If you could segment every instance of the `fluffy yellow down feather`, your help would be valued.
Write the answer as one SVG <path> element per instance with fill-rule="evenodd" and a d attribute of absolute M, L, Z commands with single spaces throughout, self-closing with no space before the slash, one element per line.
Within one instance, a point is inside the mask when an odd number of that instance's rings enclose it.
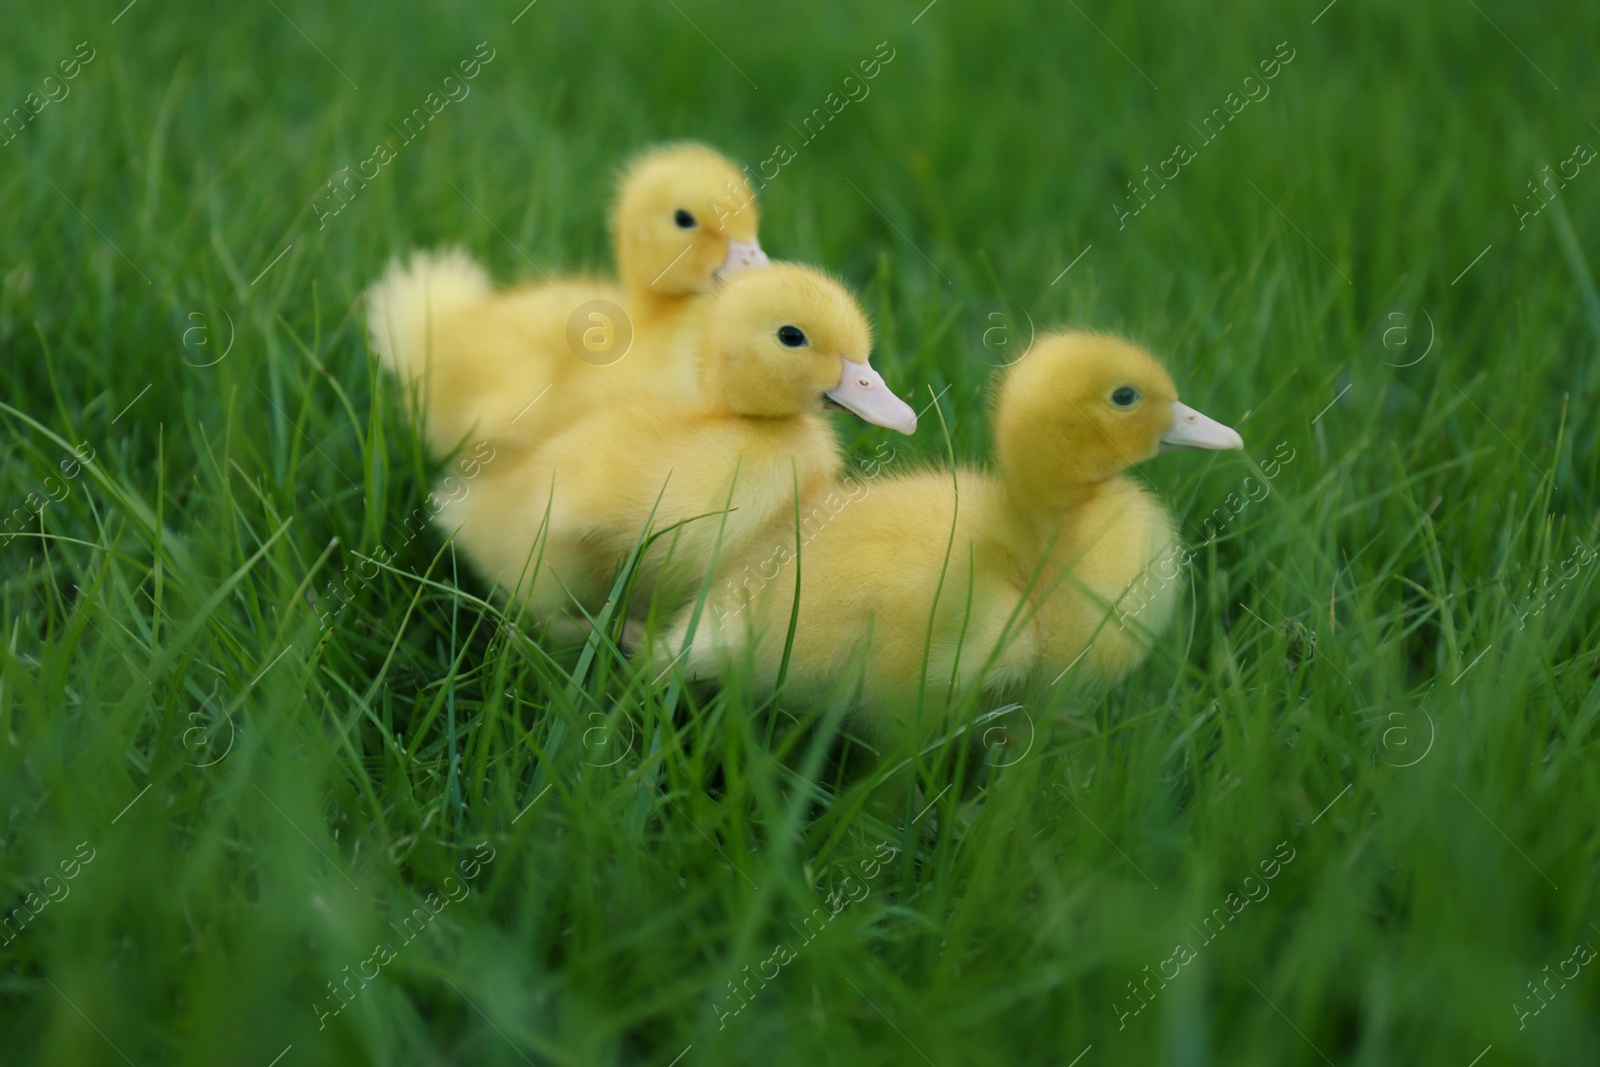
<path fill-rule="evenodd" d="M 1032 351 L 1004 375 L 995 412 L 996 471 L 934 470 L 878 478 L 800 546 L 800 605 L 784 692 L 804 701 L 842 694 L 854 702 L 869 733 L 920 737 L 958 708 L 970 715 L 984 696 L 1053 683 L 1075 664 L 1074 680 L 1116 681 L 1141 662 L 1171 619 L 1180 587 L 1176 580 L 1146 581 L 1152 564 L 1171 554 L 1177 543 L 1170 515 L 1156 497 L 1122 472 L 1167 447 L 1240 448 L 1236 432 L 1179 403 L 1170 376 L 1149 353 L 1115 337 L 1089 333 L 1060 333 L 1040 338 Z M 795 594 L 795 532 L 780 514 L 765 535 L 724 556 L 683 668 L 692 677 L 712 676 L 745 662 L 769 692 L 778 680 Z M 690 635 L 691 609 L 685 609 L 653 656 L 662 666 L 679 654 Z"/>
<path fill-rule="evenodd" d="M 589 277 L 563 278 L 496 291 L 486 271 L 461 250 L 413 254 L 409 262 L 394 261 L 368 295 L 368 327 L 381 362 L 414 397 L 431 451 L 441 457 L 468 440 L 486 440 L 498 450 L 524 448 L 586 415 L 627 385 L 650 381 L 681 403 L 693 398 L 695 365 L 680 336 L 693 297 L 743 269 L 767 265 L 757 239 L 759 214 L 744 177 L 731 162 L 705 145 L 682 143 L 658 147 L 639 156 L 624 172 L 611 221 L 620 284 Z"/>
<path fill-rule="evenodd" d="M 642 617 L 653 598 L 668 611 L 697 590 L 712 565 L 713 551 L 738 552 L 776 516 L 793 511 L 794 492 L 809 493 L 836 478 L 842 463 L 840 448 L 822 410 L 830 400 L 872 421 L 911 433 L 916 417 L 870 367 L 871 329 L 851 293 L 823 274 L 799 265 L 780 264 L 741 275 L 696 301 L 694 342 L 701 359 L 700 397 L 686 404 L 652 384 L 618 398 L 522 455 L 487 465 L 464 498 L 446 506 L 437 519 L 479 571 L 562 637 L 583 632 L 584 614 L 599 611 L 619 568 L 643 536 L 658 532 L 641 561 L 629 614 Z"/>

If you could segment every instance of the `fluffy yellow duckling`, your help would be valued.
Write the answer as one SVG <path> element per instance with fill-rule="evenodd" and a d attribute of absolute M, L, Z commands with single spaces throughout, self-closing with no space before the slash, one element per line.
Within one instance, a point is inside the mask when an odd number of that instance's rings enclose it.
<path fill-rule="evenodd" d="M 1238 434 L 1179 402 L 1173 381 L 1154 357 L 1122 339 L 1093 333 L 1061 333 L 1040 338 L 1032 352 L 1006 373 L 995 412 L 996 474 L 967 469 L 883 476 L 807 533 L 800 547 L 800 605 L 785 690 L 803 700 L 860 684 L 859 709 L 868 729 L 885 736 L 907 726 L 916 734 L 920 686 L 931 725 L 946 702 L 963 693 L 1051 684 L 1077 663 L 1080 680 L 1115 681 L 1137 665 L 1170 621 L 1178 593 L 1175 568 L 1151 568 L 1177 548 L 1172 520 L 1159 499 L 1123 472 L 1167 447 L 1242 448 Z M 686 662 L 690 675 L 709 676 L 748 659 L 758 686 L 775 687 L 789 625 L 795 590 L 793 517 L 778 516 L 767 537 L 750 540 L 751 550 L 725 556 Z M 690 629 L 686 607 L 656 654 L 659 664 L 680 653 Z"/>
<path fill-rule="evenodd" d="M 768 263 L 757 241 L 759 214 L 745 178 L 730 161 L 704 145 L 685 143 L 660 146 L 641 155 L 625 170 L 611 220 L 620 284 L 580 276 L 495 291 L 487 272 L 463 252 L 414 253 L 408 265 L 396 260 L 368 295 L 368 326 L 381 362 L 407 387 L 417 386 L 430 449 L 443 456 L 471 437 L 514 448 L 539 440 L 599 405 L 625 381 L 651 381 L 677 399 L 693 396 L 694 364 L 676 339 L 692 297 L 740 271 Z"/>
<path fill-rule="evenodd" d="M 601 607 L 617 571 L 646 530 L 668 531 L 643 554 L 630 615 L 642 615 L 652 596 L 671 608 L 698 589 L 717 551 L 740 551 L 778 515 L 793 511 L 795 489 L 809 493 L 838 476 L 842 451 L 822 411 L 829 402 L 873 423 L 911 434 L 917 417 L 868 364 L 872 332 L 851 293 L 820 272 L 796 265 L 780 264 L 741 275 L 700 299 L 701 391 L 694 404 L 679 404 L 659 388 L 647 387 L 615 400 L 519 457 L 486 465 L 461 501 L 444 506 L 437 519 L 483 576 L 515 594 L 532 615 L 565 637 L 584 628 L 573 602 L 592 613 Z"/>

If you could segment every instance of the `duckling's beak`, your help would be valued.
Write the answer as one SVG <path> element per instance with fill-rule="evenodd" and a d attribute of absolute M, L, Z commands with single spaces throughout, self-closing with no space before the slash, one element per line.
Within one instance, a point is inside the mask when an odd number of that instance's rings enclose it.
<path fill-rule="evenodd" d="M 1160 440 L 1161 450 L 1188 449 L 1223 450 L 1244 448 L 1242 438 L 1236 431 L 1177 401 L 1172 403 L 1173 417 L 1172 427 Z"/>
<path fill-rule="evenodd" d="M 729 238 L 727 243 L 728 249 L 725 262 L 713 273 L 717 280 L 723 280 L 748 269 L 768 266 L 771 262 L 756 240 L 746 243 Z"/>
<path fill-rule="evenodd" d="M 878 373 L 867 364 L 842 359 L 843 372 L 839 386 L 824 393 L 824 398 L 870 423 L 892 429 L 908 435 L 915 432 L 917 421 L 916 413 L 903 401 L 895 396 Z"/>

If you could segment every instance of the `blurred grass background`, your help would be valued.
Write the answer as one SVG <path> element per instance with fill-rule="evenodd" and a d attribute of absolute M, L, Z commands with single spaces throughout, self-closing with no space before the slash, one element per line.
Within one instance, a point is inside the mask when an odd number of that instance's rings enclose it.
<path fill-rule="evenodd" d="M 1600 1057 L 1595 968 L 1562 980 L 1577 943 L 1600 944 L 1595 565 L 1596 408 L 1600 170 L 1584 164 L 1535 216 L 1531 182 L 1599 139 L 1595 7 L 1494 2 L 1214 4 L 818 3 L 776 9 L 732 3 L 236 4 L 6 4 L 0 51 L 0 109 L 22 106 L 84 41 L 94 58 L 0 150 L 1 515 L 18 516 L 0 541 L 0 906 L 24 909 L 0 943 L 0 1027 L 11 1063 L 514 1063 L 1571 1064 Z M 900 816 L 868 803 L 873 777 L 838 757 L 838 708 L 758 707 L 739 685 L 667 693 L 609 649 L 542 649 L 501 617 L 435 532 L 406 529 L 433 473 L 366 348 L 357 296 L 393 253 L 459 241 L 506 279 L 609 264 L 604 217 L 616 165 L 639 146 L 666 138 L 704 138 L 753 168 L 786 141 L 796 156 L 761 193 L 766 248 L 840 272 L 874 314 L 884 377 L 939 404 L 957 456 L 983 458 L 991 367 L 1021 355 L 1030 329 L 1072 324 L 1125 331 L 1167 357 L 1187 401 L 1244 431 L 1248 456 L 1164 456 L 1142 468 L 1198 546 L 1206 516 L 1229 516 L 1195 561 L 1186 617 L 1138 674 L 1104 698 L 1049 694 L 1025 711 L 1037 731 L 1025 753 L 949 743 L 914 761 L 920 792 Z M 482 41 L 495 57 L 337 216 L 317 222 L 326 180 L 366 158 Z M 811 144 L 794 129 L 883 43 L 894 57 Z M 1210 144 L 1193 129 L 1283 45 L 1294 57 Z M 860 456 L 888 441 L 907 465 L 946 454 L 936 417 L 912 441 L 838 421 Z M 1129 187 L 1183 141 L 1197 154 L 1134 218 Z M 844 873 L 887 853 L 858 903 L 805 927 Z M 1288 852 L 1264 899 L 1237 910 L 1246 877 Z M 775 980 L 747 982 L 785 941 L 796 951 Z M 1152 980 L 1180 943 L 1195 954 L 1165 986 Z M 1238 912 L 1209 944 L 1200 923 L 1218 907 Z M 439 912 L 409 944 L 401 922 Z"/>

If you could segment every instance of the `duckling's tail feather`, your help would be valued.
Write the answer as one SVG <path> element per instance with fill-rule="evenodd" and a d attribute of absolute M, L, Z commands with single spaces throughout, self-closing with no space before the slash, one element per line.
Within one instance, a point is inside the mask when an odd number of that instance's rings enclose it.
<path fill-rule="evenodd" d="M 414 252 L 407 263 L 393 259 L 383 277 L 368 291 L 368 324 L 373 346 L 383 366 L 403 381 L 412 381 L 426 365 L 433 326 L 452 310 L 486 298 L 493 290 L 488 272 L 461 249 L 452 249 L 439 252 Z"/>

